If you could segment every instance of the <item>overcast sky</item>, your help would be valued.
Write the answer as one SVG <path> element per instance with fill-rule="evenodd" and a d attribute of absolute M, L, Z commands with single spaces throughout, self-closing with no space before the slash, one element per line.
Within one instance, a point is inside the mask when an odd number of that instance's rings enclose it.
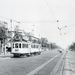
<path fill-rule="evenodd" d="M 55 42 L 59 45 L 65 48 L 67 45 L 71 44 L 72 41 L 73 43 L 75 36 L 75 25 L 74 25 L 75 23 L 75 0 L 0 0 L 0 20 L 8 22 L 8 26 L 10 29 L 10 21 L 1 17 L 1 16 L 5 17 L 9 19 L 13 19 L 14 20 L 19 21 L 22 23 L 20 24 L 19 24 L 15 22 L 13 22 L 13 27 L 17 25 L 18 25 L 23 29 L 26 31 L 31 32 L 33 28 L 34 31 L 33 32 L 35 36 L 40 37 L 44 37 L 49 38 L 47 39 L 51 42 Z M 60 35 L 60 31 L 56 28 L 58 27 L 62 28 L 63 27 L 66 26 L 68 27 L 62 29 L 61 32 L 62 35 Z M 55 22 L 58 20 L 59 20 L 59 22 Z M 71 26 L 72 24 L 73 26 Z"/>

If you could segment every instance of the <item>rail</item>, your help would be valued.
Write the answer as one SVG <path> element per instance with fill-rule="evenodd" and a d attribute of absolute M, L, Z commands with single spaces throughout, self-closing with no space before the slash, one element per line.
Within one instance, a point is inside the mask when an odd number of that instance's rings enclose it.
<path fill-rule="evenodd" d="M 59 54 L 57 55 L 43 64 L 34 70 L 30 72 L 27 74 L 25 75 L 34 75 L 39 71 L 42 69 L 49 63 L 53 60 L 61 54 Z"/>
<path fill-rule="evenodd" d="M 65 59 L 66 53 L 65 51 L 64 53 L 58 62 L 53 70 L 50 74 L 51 75 L 63 75 L 63 71 L 65 63 Z"/>
<path fill-rule="evenodd" d="M 66 54 L 66 52 L 64 52 L 64 53 L 58 62 L 53 70 L 50 74 L 51 75 L 62 75 L 62 71 L 64 66 L 64 61 L 63 60 Z M 61 54 L 59 54 L 57 55 L 43 64 L 34 70 L 30 72 L 27 74 L 25 75 L 36 75 L 36 73 L 42 69 L 47 65 L 49 64 L 47 63 L 49 63 L 53 60 Z M 59 69 L 60 66 L 62 61 L 63 61 L 63 66 L 62 64 L 61 69 L 60 73 L 58 73 Z"/>

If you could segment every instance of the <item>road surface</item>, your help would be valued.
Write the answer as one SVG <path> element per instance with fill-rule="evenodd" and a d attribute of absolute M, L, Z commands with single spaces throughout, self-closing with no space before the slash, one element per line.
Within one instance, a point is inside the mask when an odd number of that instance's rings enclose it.
<path fill-rule="evenodd" d="M 31 75 L 33 73 L 34 74 L 35 72 L 35 75 L 50 75 L 52 72 L 54 68 L 63 54 L 58 52 L 59 51 L 44 51 L 46 52 L 42 52 L 41 55 L 39 55 L 28 57 L 15 58 L 11 56 L 12 57 L 4 57 L 2 58 L 1 56 L 0 61 L 0 75 Z"/>

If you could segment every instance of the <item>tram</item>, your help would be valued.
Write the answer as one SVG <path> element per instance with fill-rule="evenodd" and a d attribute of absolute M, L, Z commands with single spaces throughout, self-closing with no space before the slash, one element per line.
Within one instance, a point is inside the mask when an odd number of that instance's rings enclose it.
<path fill-rule="evenodd" d="M 29 56 L 33 54 L 35 55 L 38 54 L 38 56 L 41 52 L 41 45 L 36 43 L 27 42 L 23 41 L 14 41 L 16 42 L 12 42 L 12 48 L 11 53 L 15 56 L 13 57 L 20 56 L 18 57 L 22 56 L 26 56 L 24 55 Z"/>

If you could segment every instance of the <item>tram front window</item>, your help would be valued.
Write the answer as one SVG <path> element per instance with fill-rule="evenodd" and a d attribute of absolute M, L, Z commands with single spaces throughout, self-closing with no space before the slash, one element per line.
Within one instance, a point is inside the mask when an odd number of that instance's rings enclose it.
<path fill-rule="evenodd" d="M 14 42 L 13 44 L 13 49 L 14 47 Z"/>
<path fill-rule="evenodd" d="M 19 43 L 19 48 L 21 48 L 21 43 Z"/>
<path fill-rule="evenodd" d="M 16 43 L 15 46 L 15 48 L 18 48 L 18 43 Z"/>

